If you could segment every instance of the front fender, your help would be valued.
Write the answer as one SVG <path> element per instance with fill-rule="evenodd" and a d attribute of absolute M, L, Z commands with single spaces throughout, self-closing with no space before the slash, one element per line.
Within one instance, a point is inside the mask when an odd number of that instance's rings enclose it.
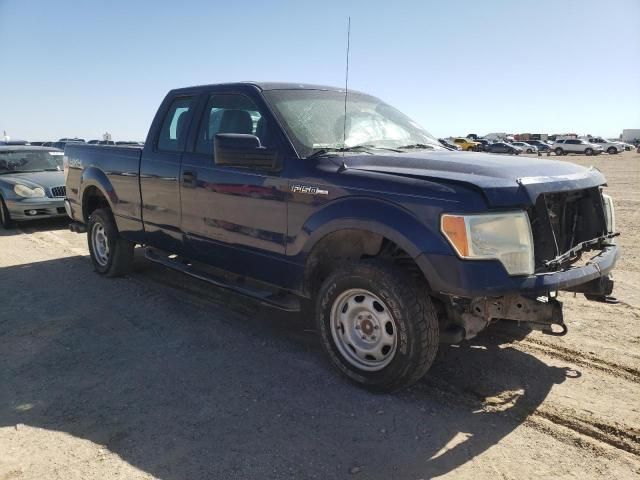
<path fill-rule="evenodd" d="M 296 241 L 288 252 L 290 256 L 298 257 L 302 264 L 317 242 L 330 233 L 346 229 L 360 229 L 381 235 L 395 243 L 414 259 L 424 252 L 446 254 L 451 253 L 450 248 L 438 230 L 439 220 L 439 213 L 432 210 L 433 218 L 421 219 L 402 206 L 384 200 L 365 197 L 348 197 L 330 203 L 310 217 L 305 223 Z"/>

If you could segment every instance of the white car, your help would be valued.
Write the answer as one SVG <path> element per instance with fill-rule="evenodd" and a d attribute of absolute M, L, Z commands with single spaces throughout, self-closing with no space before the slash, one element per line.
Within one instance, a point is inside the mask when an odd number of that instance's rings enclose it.
<path fill-rule="evenodd" d="M 588 142 L 588 141 L 580 139 L 557 139 L 552 146 L 553 151 L 558 155 L 565 155 L 569 153 L 576 153 L 588 155 L 599 155 L 604 151 L 603 147 L 598 144 Z"/>
<path fill-rule="evenodd" d="M 525 142 L 512 142 L 511 144 L 520 148 L 525 152 L 528 153 L 536 153 L 538 152 L 538 148 L 534 145 L 529 144 Z"/>
<path fill-rule="evenodd" d="M 592 137 L 586 140 L 591 143 L 598 144 L 603 148 L 603 150 L 610 154 L 616 154 L 621 152 L 625 150 L 624 144 L 621 142 L 616 142 L 605 139 L 601 137 Z"/>

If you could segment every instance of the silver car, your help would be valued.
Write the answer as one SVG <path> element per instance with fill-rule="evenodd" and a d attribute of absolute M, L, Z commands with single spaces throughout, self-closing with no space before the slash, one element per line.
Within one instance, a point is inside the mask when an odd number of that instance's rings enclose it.
<path fill-rule="evenodd" d="M 26 146 L 0 146 L 0 227 L 9 228 L 14 221 L 20 221 L 51 217 L 61 217 L 66 216 L 64 205 L 65 192 L 63 168 L 62 164 L 63 154 L 61 150 L 46 147 Z"/>

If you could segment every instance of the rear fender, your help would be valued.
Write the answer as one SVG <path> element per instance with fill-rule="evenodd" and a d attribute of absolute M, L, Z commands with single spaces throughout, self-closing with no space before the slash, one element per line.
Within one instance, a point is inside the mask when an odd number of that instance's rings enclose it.
<path fill-rule="evenodd" d="M 118 204 L 118 197 L 109 179 L 103 171 L 94 167 L 88 167 L 82 172 L 80 184 L 81 185 L 79 198 L 81 202 L 83 218 L 86 219 L 87 217 L 85 210 L 85 192 L 92 187 L 95 187 L 107 200 L 112 211 L 114 211 L 114 207 Z"/>

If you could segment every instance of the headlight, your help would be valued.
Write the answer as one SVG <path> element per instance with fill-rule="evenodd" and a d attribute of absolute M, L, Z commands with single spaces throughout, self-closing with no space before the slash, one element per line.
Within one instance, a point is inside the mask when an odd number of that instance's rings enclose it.
<path fill-rule="evenodd" d="M 525 212 L 514 212 L 512 213 L 465 215 L 456 215 L 444 214 L 441 218 L 441 230 L 461 258 L 468 259 L 497 259 L 502 263 L 509 275 L 529 275 L 534 273 L 534 262 L 533 241 L 530 223 Z"/>
<path fill-rule="evenodd" d="M 38 198 L 46 196 L 44 190 L 42 187 L 31 188 L 25 185 L 19 184 L 14 185 L 14 192 L 18 195 L 25 198 Z"/>
<path fill-rule="evenodd" d="M 607 229 L 608 233 L 612 233 L 615 232 L 616 225 L 615 224 L 615 214 L 612 197 L 603 193 L 602 196 L 603 200 L 603 204 Z"/>

